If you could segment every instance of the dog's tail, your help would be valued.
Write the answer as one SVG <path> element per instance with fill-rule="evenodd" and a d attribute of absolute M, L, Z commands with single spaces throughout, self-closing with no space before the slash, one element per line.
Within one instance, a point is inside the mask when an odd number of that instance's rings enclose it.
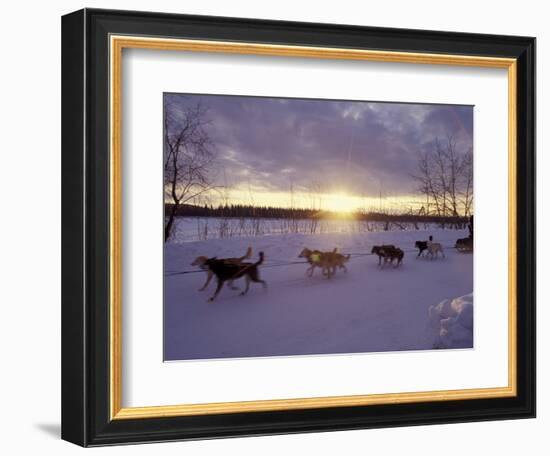
<path fill-rule="evenodd" d="M 250 258 L 252 254 L 252 250 L 251 246 L 249 246 L 246 251 L 245 255 L 239 258 L 241 261 L 246 259 Z"/>
<path fill-rule="evenodd" d="M 259 252 L 259 260 L 253 265 L 257 266 L 261 265 L 263 263 L 264 259 L 264 252 Z"/>

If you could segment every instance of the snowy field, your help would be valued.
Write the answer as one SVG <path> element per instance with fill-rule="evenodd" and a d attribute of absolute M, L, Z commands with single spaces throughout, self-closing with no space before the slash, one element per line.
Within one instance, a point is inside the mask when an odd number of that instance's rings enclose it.
<path fill-rule="evenodd" d="M 357 234 L 384 231 L 411 230 L 437 228 L 434 224 L 418 223 L 377 222 L 361 220 L 341 219 L 281 219 L 194 217 L 177 217 L 175 223 L 175 230 L 169 242 L 174 243 L 181 243 L 214 239 L 230 239 L 238 237 L 275 236 L 290 234 L 327 234 L 340 233 Z"/>
<path fill-rule="evenodd" d="M 164 291 L 165 295 L 165 360 L 178 360 L 394 351 L 462 347 L 472 347 L 472 326 L 473 254 L 459 253 L 453 248 L 456 238 L 468 237 L 468 230 L 450 230 L 431 229 L 369 232 L 344 231 L 321 234 L 277 234 L 167 243 L 165 247 Z M 213 303 L 207 301 L 216 288 L 214 278 L 206 291 L 198 291 L 207 278 L 205 272 L 180 273 L 198 270 L 189 264 L 199 255 L 221 258 L 243 256 L 248 246 L 252 247 L 254 256 L 248 261 L 256 261 L 260 251 L 265 252 L 265 262 L 260 268 L 260 275 L 269 285 L 265 292 L 259 284 L 251 283 L 249 294 L 243 296 L 225 286 Z M 304 247 L 329 251 L 336 247 L 340 253 L 352 253 L 347 274 L 340 270 L 330 279 L 323 277 L 318 268 L 311 279 L 305 275 L 308 264 L 287 264 L 302 261 L 296 257 Z M 391 243 L 405 250 L 404 264 L 398 268 L 379 269 L 377 256 L 366 255 L 375 244 Z M 414 241 L 427 239 L 430 234 L 443 245 L 446 257 L 432 260 L 416 257 Z M 245 280 L 239 279 L 234 284 L 243 288 Z"/>

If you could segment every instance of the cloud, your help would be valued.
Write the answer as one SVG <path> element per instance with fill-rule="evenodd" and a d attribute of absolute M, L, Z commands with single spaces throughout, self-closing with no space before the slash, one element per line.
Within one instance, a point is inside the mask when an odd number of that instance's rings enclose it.
<path fill-rule="evenodd" d="M 245 182 L 272 191 L 287 191 L 292 183 L 297 188 L 307 188 L 313 185 L 322 185 L 325 191 L 343 191 L 364 196 L 375 196 L 383 188 L 386 193 L 394 195 L 406 195 L 413 192 L 415 185 L 411 177 L 415 170 L 419 152 L 432 145 L 436 137 L 444 140 L 452 135 L 461 151 L 473 147 L 473 107 L 467 106 L 340 101 L 209 95 L 186 95 L 170 94 L 165 97 L 174 109 L 199 102 L 208 110 L 208 132 L 216 146 L 220 168 L 224 169 L 225 179 L 232 185 L 241 185 Z"/>

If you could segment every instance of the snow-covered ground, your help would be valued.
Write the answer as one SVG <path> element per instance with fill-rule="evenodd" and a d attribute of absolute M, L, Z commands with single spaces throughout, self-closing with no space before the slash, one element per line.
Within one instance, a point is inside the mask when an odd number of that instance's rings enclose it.
<path fill-rule="evenodd" d="M 291 234 L 325 234 L 340 233 L 357 234 L 384 231 L 409 230 L 436 228 L 435 224 L 403 222 L 377 222 L 345 218 L 335 219 L 278 219 L 244 218 L 189 217 L 176 217 L 174 228 L 170 241 L 172 243 L 181 243 L 214 239 L 259 236 L 277 236 Z"/>
<path fill-rule="evenodd" d="M 346 232 L 310 235 L 295 234 L 245 237 L 165 244 L 165 360 L 175 360 L 297 355 L 416 350 L 453 347 L 452 337 L 441 332 L 457 322 L 444 318 L 456 318 L 459 312 L 444 315 L 452 299 L 473 293 L 473 255 L 458 252 L 453 248 L 455 240 L 467 236 L 467 230 L 426 230 L 354 233 Z M 215 278 L 206 291 L 198 291 L 206 279 L 205 272 L 182 274 L 179 272 L 196 270 L 189 264 L 199 255 L 223 257 L 243 256 L 248 245 L 254 249 L 251 261 L 256 261 L 259 251 L 264 251 L 266 259 L 260 270 L 261 277 L 269 284 L 265 292 L 260 285 L 252 283 L 249 293 L 244 297 L 226 286 L 214 302 L 206 302 L 215 289 Z M 348 273 L 338 272 L 330 279 L 323 277 L 318 268 L 312 278 L 305 276 L 307 264 L 287 264 L 300 261 L 297 256 L 303 247 L 331 250 L 336 246 L 341 253 L 354 253 L 348 264 Z M 405 250 L 404 264 L 398 268 L 379 269 L 377 257 L 368 255 L 373 244 L 392 243 Z M 427 239 L 430 234 L 444 246 L 446 258 L 433 260 L 415 257 L 414 241 Z M 471 346 L 461 332 L 459 347 Z M 456 327 L 450 331 L 462 331 L 465 327 Z M 440 302 L 440 317 L 435 316 Z M 243 287 L 243 279 L 234 283 Z M 472 302 L 467 296 L 464 302 Z"/>

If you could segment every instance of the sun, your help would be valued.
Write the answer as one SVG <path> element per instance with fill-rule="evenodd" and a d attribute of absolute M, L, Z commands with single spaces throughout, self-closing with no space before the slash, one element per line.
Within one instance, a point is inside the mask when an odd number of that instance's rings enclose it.
<path fill-rule="evenodd" d="M 328 210 L 326 211 L 336 212 L 344 214 L 350 214 L 358 211 L 362 206 L 362 201 L 360 197 L 349 195 L 343 192 L 338 192 L 327 194 L 323 199 L 323 209 Z"/>

